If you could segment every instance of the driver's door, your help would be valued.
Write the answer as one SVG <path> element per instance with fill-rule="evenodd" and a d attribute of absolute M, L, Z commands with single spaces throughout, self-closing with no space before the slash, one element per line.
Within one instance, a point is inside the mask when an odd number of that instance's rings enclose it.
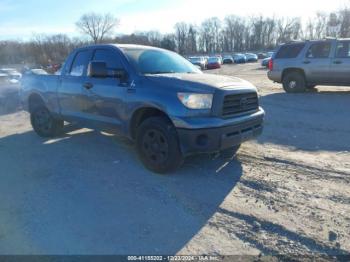
<path fill-rule="evenodd" d="M 125 109 L 125 99 L 127 92 L 127 88 L 125 84 L 121 83 L 120 79 L 114 77 L 111 72 L 107 78 L 101 78 L 87 77 L 83 92 L 83 110 L 85 115 L 88 115 L 89 119 L 93 121 L 98 128 L 114 132 L 118 132 L 122 130 L 122 120 Z M 94 50 L 92 61 L 98 61 L 105 62 L 110 72 L 116 70 L 124 69 L 122 65 L 121 58 L 115 50 L 106 48 L 101 48 Z"/>

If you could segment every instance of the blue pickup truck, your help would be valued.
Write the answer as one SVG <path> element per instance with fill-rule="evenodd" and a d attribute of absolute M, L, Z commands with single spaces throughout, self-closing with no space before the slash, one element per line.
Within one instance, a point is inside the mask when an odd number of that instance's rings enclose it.
<path fill-rule="evenodd" d="M 256 88 L 248 82 L 234 77 L 204 74 L 184 58 L 173 52 L 157 48 L 135 45 L 94 45 L 75 50 L 67 58 L 60 75 L 28 75 L 22 79 L 21 100 L 23 105 L 30 114 L 31 124 L 38 135 L 44 137 L 53 137 L 59 135 L 63 128 L 64 121 L 78 123 L 86 127 L 124 135 L 135 141 L 138 154 L 144 165 L 149 169 L 158 173 L 166 173 L 174 170 L 180 166 L 186 156 L 198 153 L 213 153 L 220 152 L 226 157 L 234 156 L 242 142 L 254 138 L 263 131 L 264 110 L 260 107 Z"/>

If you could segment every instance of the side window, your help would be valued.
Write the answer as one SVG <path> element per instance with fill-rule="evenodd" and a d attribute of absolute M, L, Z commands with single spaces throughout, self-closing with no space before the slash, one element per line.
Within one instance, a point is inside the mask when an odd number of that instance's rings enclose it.
<path fill-rule="evenodd" d="M 85 51 L 81 51 L 77 53 L 73 62 L 69 75 L 74 76 L 83 76 L 83 75 L 86 71 L 87 66 L 89 61 L 89 56 L 90 52 L 87 50 Z"/>
<path fill-rule="evenodd" d="M 331 48 L 331 43 L 329 42 L 324 42 L 320 43 L 316 43 L 311 46 L 308 50 L 306 54 L 306 57 L 309 58 L 328 58 L 330 54 Z"/>
<path fill-rule="evenodd" d="M 106 62 L 107 66 L 107 68 L 111 70 L 122 69 L 123 67 L 119 56 L 114 52 L 110 50 L 102 49 L 97 49 L 94 54 L 93 60 L 96 61 L 101 61 Z"/>
<path fill-rule="evenodd" d="M 337 43 L 336 56 L 338 58 L 350 58 L 350 41 L 345 41 L 347 42 L 342 41 Z"/>
<path fill-rule="evenodd" d="M 276 55 L 275 59 L 282 58 L 296 58 L 304 47 L 306 45 L 303 43 L 298 43 L 296 44 L 288 44 L 281 46 L 281 47 Z"/>

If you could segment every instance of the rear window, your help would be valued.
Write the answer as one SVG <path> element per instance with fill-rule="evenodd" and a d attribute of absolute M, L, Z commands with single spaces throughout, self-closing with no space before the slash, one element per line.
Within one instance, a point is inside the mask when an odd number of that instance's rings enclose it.
<path fill-rule="evenodd" d="M 275 59 L 282 58 L 296 58 L 304 47 L 305 45 L 305 43 L 299 43 L 297 44 L 288 44 L 281 46 L 281 47 L 276 55 Z"/>

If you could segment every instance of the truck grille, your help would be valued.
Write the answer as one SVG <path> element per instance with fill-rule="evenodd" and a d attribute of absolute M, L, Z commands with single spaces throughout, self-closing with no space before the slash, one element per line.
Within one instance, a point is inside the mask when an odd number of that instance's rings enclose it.
<path fill-rule="evenodd" d="M 253 92 L 255 93 L 236 94 L 230 95 L 226 95 L 224 99 L 222 112 L 222 116 L 224 117 L 228 117 L 235 114 L 242 113 L 258 109 L 259 105 L 257 93 Z"/>

